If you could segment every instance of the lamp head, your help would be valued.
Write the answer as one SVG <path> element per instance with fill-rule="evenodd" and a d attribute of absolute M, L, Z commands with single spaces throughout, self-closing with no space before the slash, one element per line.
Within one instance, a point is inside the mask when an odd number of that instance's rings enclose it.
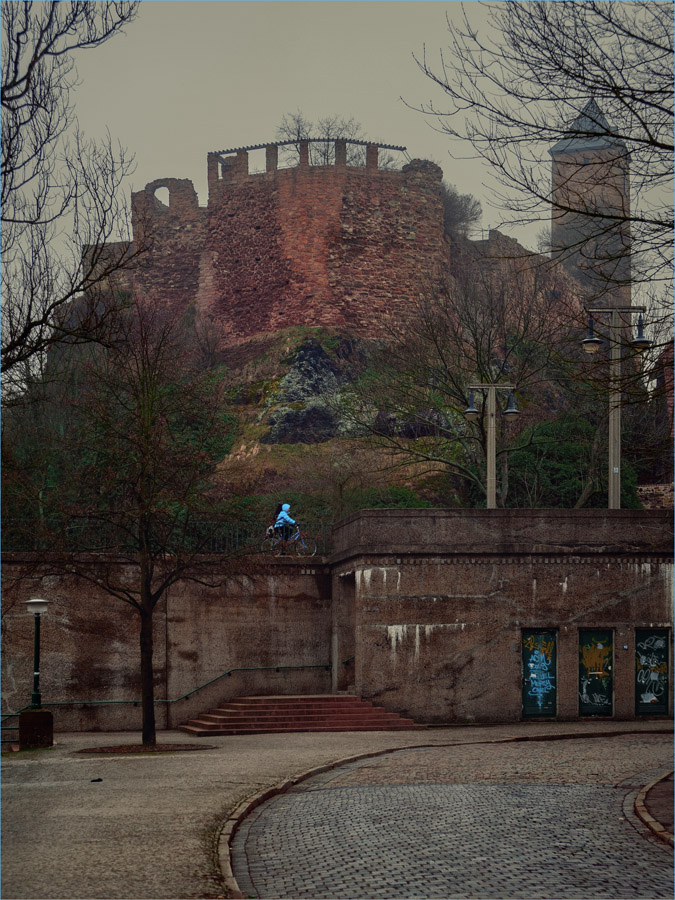
<path fill-rule="evenodd" d="M 594 334 L 594 324 L 593 317 L 589 315 L 588 335 L 585 339 L 581 341 L 582 347 L 585 352 L 590 355 L 596 353 L 603 342 L 603 341 Z"/>
<path fill-rule="evenodd" d="M 38 598 L 34 598 L 24 602 L 31 614 L 42 614 L 46 612 L 48 605 L 48 601 Z"/>
<path fill-rule="evenodd" d="M 644 336 L 643 329 L 643 320 L 641 312 L 638 317 L 637 332 L 636 338 L 631 341 L 631 345 L 638 353 L 642 353 L 650 347 L 652 343 L 652 341 Z"/>
<path fill-rule="evenodd" d="M 478 421 L 480 417 L 480 413 L 478 409 L 474 406 L 474 395 L 473 391 L 469 391 L 469 403 L 468 407 L 464 411 L 464 417 L 470 422 L 474 423 Z"/>
<path fill-rule="evenodd" d="M 515 407 L 514 393 L 512 389 L 509 394 L 508 403 L 507 408 L 503 411 L 503 415 L 510 418 L 514 417 L 520 414 L 520 410 Z"/>

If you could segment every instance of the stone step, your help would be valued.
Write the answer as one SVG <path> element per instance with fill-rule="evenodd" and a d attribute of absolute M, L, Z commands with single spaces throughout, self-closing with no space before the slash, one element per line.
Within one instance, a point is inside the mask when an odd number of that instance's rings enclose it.
<path fill-rule="evenodd" d="M 207 722 L 227 722 L 233 724 L 240 724 L 244 722 L 265 722 L 274 723 L 278 721 L 285 722 L 306 722 L 310 723 L 328 720 L 339 722 L 361 721 L 374 722 L 386 720 L 397 721 L 400 717 L 382 710 L 377 713 L 365 711 L 348 715 L 331 712 L 286 715 L 279 713 L 260 714 L 256 712 L 233 716 L 223 712 L 219 713 L 210 712 L 199 715 L 199 720 Z"/>
<path fill-rule="evenodd" d="M 356 695 L 350 694 L 324 694 L 322 695 L 278 695 L 264 696 L 238 697 L 228 701 L 228 705 L 233 704 L 262 705 L 272 702 L 276 704 L 288 705 L 296 703 L 311 703 L 316 702 L 332 704 L 336 704 L 371 703 Z"/>
<path fill-rule="evenodd" d="M 240 719 L 230 719 L 226 717 L 210 717 L 205 714 L 195 719 L 189 720 L 188 724 L 208 728 L 226 727 L 226 728 L 287 726 L 296 728 L 324 725 L 342 727 L 347 730 L 356 725 L 370 725 L 384 727 L 401 723 L 415 724 L 412 719 L 405 719 L 394 716 L 347 718 L 343 717 L 327 716 L 308 718 L 286 718 L 282 716 L 271 718 L 256 717 L 252 716 Z"/>
<path fill-rule="evenodd" d="M 419 724 L 408 724 L 404 723 L 384 725 L 380 724 L 344 726 L 327 726 L 309 725 L 304 727 L 260 726 L 225 728 L 205 728 L 189 724 L 178 726 L 179 730 L 198 736 L 212 736 L 276 733 L 334 732 L 413 730 L 424 730 L 427 726 Z"/>
<path fill-rule="evenodd" d="M 295 695 L 291 696 L 261 696 L 236 698 L 191 720 L 178 728 L 194 735 L 210 735 L 302 732 L 317 731 L 378 731 L 423 729 L 427 726 L 416 725 L 412 719 L 403 717 L 353 695 Z"/>
<path fill-rule="evenodd" d="M 378 715 L 388 713 L 383 707 L 376 707 L 369 705 L 362 705 L 350 707 L 325 705 L 298 706 L 279 706 L 270 704 L 269 706 L 250 706 L 231 707 L 227 705 L 210 709 L 208 714 L 213 715 L 243 716 L 254 715 L 260 716 L 275 715 L 297 716 L 312 715 L 339 715 L 343 716 L 366 715 Z"/>

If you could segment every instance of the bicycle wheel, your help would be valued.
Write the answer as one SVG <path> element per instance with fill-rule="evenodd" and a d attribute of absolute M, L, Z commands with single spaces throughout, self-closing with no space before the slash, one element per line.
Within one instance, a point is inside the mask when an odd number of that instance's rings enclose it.
<path fill-rule="evenodd" d="M 316 543 L 313 539 L 301 533 L 294 544 L 295 552 L 298 557 L 307 557 L 314 556 L 317 550 Z"/>
<path fill-rule="evenodd" d="M 264 538 L 261 544 L 261 551 L 267 553 L 271 552 L 274 550 L 277 540 L 275 537 L 268 536 Z"/>

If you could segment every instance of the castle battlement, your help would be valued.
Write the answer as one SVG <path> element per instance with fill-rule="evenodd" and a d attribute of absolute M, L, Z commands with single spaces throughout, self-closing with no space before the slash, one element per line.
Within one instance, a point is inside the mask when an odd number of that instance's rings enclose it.
<path fill-rule="evenodd" d="M 378 167 L 379 148 L 402 150 L 406 148 L 366 143 L 365 166 L 347 165 L 347 141 L 337 140 L 334 165 L 309 165 L 309 141 L 299 141 L 299 165 L 281 169 L 278 164 L 278 143 L 207 154 L 208 204 L 201 208 L 191 180 L 174 178 L 156 179 L 132 195 L 134 242 L 150 239 L 151 248 L 142 265 L 132 273 L 132 290 L 165 302 L 196 306 L 199 315 L 207 317 L 221 331 L 221 347 L 294 325 L 337 327 L 364 337 L 379 337 L 388 318 L 405 312 L 443 268 L 448 250 L 443 228 L 442 169 L 427 160 L 413 160 L 397 170 Z M 266 171 L 249 173 L 249 150 L 265 149 Z M 165 205 L 156 195 L 160 188 L 167 188 L 170 201 Z"/>

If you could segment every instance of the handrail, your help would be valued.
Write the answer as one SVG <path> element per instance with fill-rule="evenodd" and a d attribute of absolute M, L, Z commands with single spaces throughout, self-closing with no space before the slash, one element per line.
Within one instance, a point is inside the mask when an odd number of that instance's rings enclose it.
<path fill-rule="evenodd" d="M 236 667 L 226 671 L 195 688 L 182 696 L 172 699 L 155 699 L 154 703 L 172 704 L 188 698 L 206 687 L 235 672 L 254 671 L 274 671 L 321 668 L 330 671 L 331 664 L 305 664 L 307 665 L 291 666 L 282 665 L 276 666 Z M 43 701 L 43 706 L 65 706 L 82 705 L 86 706 L 103 705 L 128 704 L 138 705 L 142 702 L 139 698 L 135 700 L 81 700 L 59 701 Z M 30 708 L 30 704 L 15 712 L 5 714 L 0 721 L 0 725 L 8 719 L 18 715 L 24 710 Z M 352 656 L 342 661 L 344 666 L 356 657 Z"/>
<path fill-rule="evenodd" d="M 155 699 L 153 703 L 170 704 L 186 699 L 206 687 L 235 672 L 244 671 L 262 671 L 271 670 L 278 671 L 292 669 L 320 668 L 330 671 L 330 664 L 311 664 L 296 666 L 275 666 L 235 667 L 230 669 L 179 697 L 172 699 Z M 104 705 L 127 704 L 140 705 L 141 699 L 133 700 L 81 700 L 59 701 L 43 701 L 43 707 L 53 707 L 83 705 L 85 706 Z M 8 714 L 7 718 L 19 714 L 20 711 Z"/>
<path fill-rule="evenodd" d="M 27 709 L 31 708 L 30 703 L 17 711 L 5 714 L 0 717 L 0 726 L 6 722 L 7 720 L 16 716 L 20 715 L 20 713 Z"/>

